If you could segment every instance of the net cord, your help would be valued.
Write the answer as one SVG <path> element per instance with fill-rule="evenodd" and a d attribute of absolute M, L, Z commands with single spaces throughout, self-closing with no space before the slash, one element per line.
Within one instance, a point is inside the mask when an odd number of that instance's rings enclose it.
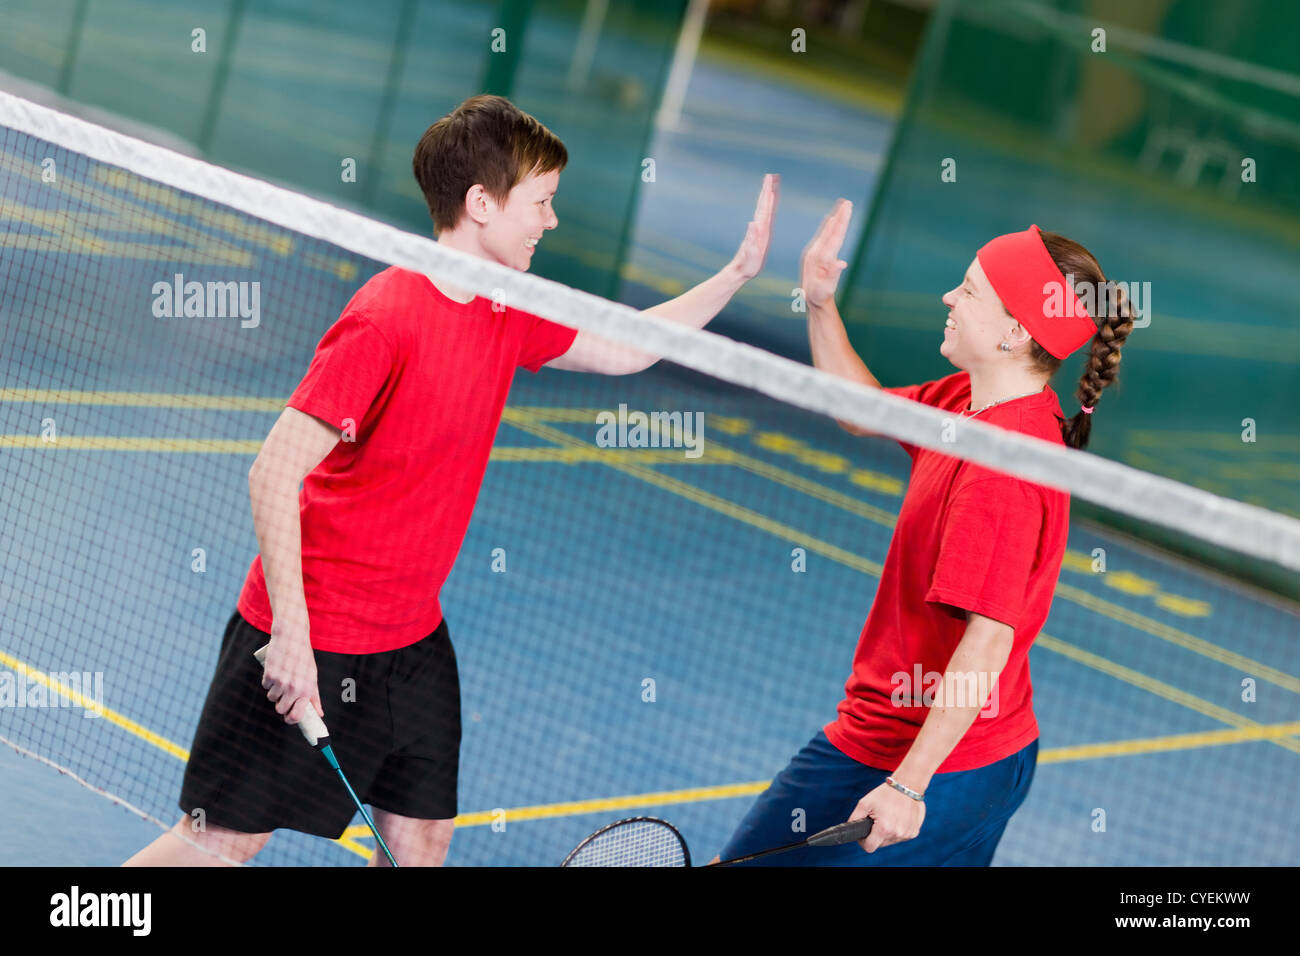
<path fill-rule="evenodd" d="M 86 780 L 68 768 L 26 748 L 0 734 L 0 742 L 10 747 L 21 756 L 33 759 L 56 770 L 61 774 L 68 777 L 86 789 L 125 809 L 144 820 L 152 823 L 203 853 L 214 857 L 229 865 L 242 867 L 248 865 L 206 847 L 186 837 L 174 832 L 171 826 L 119 796 Z"/>
<path fill-rule="evenodd" d="M 1194 536 L 1216 545 L 1300 571 L 1300 520 L 1218 495 L 1082 451 L 1067 448 L 913 402 L 708 331 L 689 328 L 567 286 L 439 245 L 434 241 L 316 199 L 144 142 L 0 91 L 0 125 L 244 213 L 259 220 L 333 244 L 367 258 L 435 276 L 454 275 L 456 284 L 514 307 L 641 350 L 782 401 L 899 440 L 952 455 L 1075 495 L 1103 507 Z"/>

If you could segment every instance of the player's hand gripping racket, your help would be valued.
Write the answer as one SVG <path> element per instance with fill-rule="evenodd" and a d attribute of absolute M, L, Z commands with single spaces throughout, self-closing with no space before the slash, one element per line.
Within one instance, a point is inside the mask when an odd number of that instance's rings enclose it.
<path fill-rule="evenodd" d="M 689 850 L 684 839 L 675 827 L 663 820 L 651 817 L 635 817 L 609 824 L 584 839 L 566 858 L 561 865 L 567 867 L 688 867 L 692 866 Z M 862 840 L 870 833 L 873 823 L 871 817 L 832 826 L 798 842 L 740 857 L 708 864 L 705 866 L 725 866 L 737 864 L 807 846 L 836 846 Z"/>
<path fill-rule="evenodd" d="M 398 865 L 369 814 L 358 798 L 343 772 L 332 749 L 328 731 L 323 721 L 313 708 L 308 707 L 305 714 L 297 725 L 306 740 L 313 748 L 318 749 L 337 773 L 375 838 L 393 867 Z M 255 659 L 265 667 L 265 660 L 269 644 L 254 652 Z"/>

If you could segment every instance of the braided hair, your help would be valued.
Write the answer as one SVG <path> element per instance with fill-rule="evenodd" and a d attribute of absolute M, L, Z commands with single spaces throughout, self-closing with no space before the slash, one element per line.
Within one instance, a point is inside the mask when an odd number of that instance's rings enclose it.
<path fill-rule="evenodd" d="M 1117 380 L 1122 347 L 1133 328 L 1133 318 L 1130 305 L 1122 287 L 1106 280 L 1096 259 L 1080 244 L 1056 233 L 1039 230 L 1047 250 L 1061 272 L 1105 293 L 1095 297 L 1091 317 L 1098 330 L 1090 345 L 1090 353 L 1075 394 L 1083 407 L 1095 408 L 1104 389 Z M 1086 448 L 1091 432 L 1091 414 L 1081 410 L 1069 419 L 1059 419 L 1065 445 L 1077 449 Z M 1052 376 L 1063 363 L 1031 339 L 1030 354 L 1033 367 Z"/>

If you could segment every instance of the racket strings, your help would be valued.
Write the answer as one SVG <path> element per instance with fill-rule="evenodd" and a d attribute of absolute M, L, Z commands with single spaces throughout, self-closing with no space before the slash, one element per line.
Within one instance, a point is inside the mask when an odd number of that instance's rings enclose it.
<path fill-rule="evenodd" d="M 660 822 L 645 820 L 638 820 L 614 824 L 590 838 L 566 862 L 566 866 L 591 867 L 683 867 L 688 865 L 684 843 L 675 830 Z"/>

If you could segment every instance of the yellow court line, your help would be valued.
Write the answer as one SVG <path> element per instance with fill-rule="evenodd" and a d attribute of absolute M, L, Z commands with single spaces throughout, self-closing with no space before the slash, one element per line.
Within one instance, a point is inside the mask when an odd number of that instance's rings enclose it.
<path fill-rule="evenodd" d="M 1154 619 L 1127 609 L 1068 584 L 1058 582 L 1056 590 L 1057 596 L 1120 622 L 1184 649 L 1232 667 L 1238 667 L 1256 678 L 1300 694 L 1300 679 L 1248 657 L 1222 648 L 1218 645 Z M 522 414 L 507 408 L 506 420 L 516 427 L 557 444 L 585 444 L 570 434 L 529 420 L 527 412 Z M 819 493 L 815 496 L 835 506 L 832 489 L 792 474 L 788 476 L 799 481 L 789 481 L 775 472 L 785 471 L 773 466 L 763 466 L 772 472 L 771 479 L 797 490 L 805 490 L 805 485 L 812 485 L 827 492 L 826 497 Z M 809 537 L 815 544 L 836 551 L 821 550 L 810 544 L 805 544 L 805 539 L 797 529 L 785 528 L 785 535 L 796 544 L 815 550 L 827 557 L 840 561 L 839 555 L 849 554 L 832 546 Z M 746 510 L 727 502 L 737 513 L 717 509 L 740 520 L 748 520 L 737 515 Z M 881 520 L 866 510 L 853 509 L 854 513 L 870 520 Z M 710 507 L 715 505 L 673 488 L 667 488 Z M 648 471 L 645 476 L 637 472 L 637 476 L 653 484 L 659 483 L 647 475 L 654 475 L 655 479 L 662 477 Z M 879 569 L 866 572 L 880 578 L 880 564 L 871 563 L 871 567 Z M 860 571 L 864 566 L 850 562 L 841 562 Z M 629 466 L 621 464 L 607 463 L 627 472 Z M 893 527 L 893 515 L 889 515 L 888 527 Z M 786 527 L 773 522 L 767 522 L 775 527 Z M 856 555 L 852 556 L 859 561 L 866 561 Z M 764 531 L 771 531 L 771 527 L 764 527 Z"/>
<path fill-rule="evenodd" d="M 1108 757 L 1169 752 L 1295 736 L 1300 733 L 1300 721 L 1280 724 L 1197 732 L 1152 738 L 1061 747 L 1040 754 L 1038 763 L 1056 763 L 1096 759 Z"/>
<path fill-rule="evenodd" d="M 1187 650 L 1232 667 L 1241 669 L 1251 676 L 1293 692 L 1300 693 L 1300 679 L 1284 672 L 1111 602 L 1068 584 L 1058 582 L 1055 592 L 1057 596 Z M 832 489 L 778 468 L 753 460 L 764 469 L 753 468 L 749 469 L 796 490 L 802 491 L 829 503 L 840 506 Z M 551 441 L 583 444 L 580 440 L 562 431 L 528 420 L 529 412 L 508 415 L 507 420 L 515 426 Z M 890 519 L 886 522 L 872 512 L 880 510 L 863 507 L 844 509 L 893 528 L 895 516 L 888 512 L 881 512 Z M 559 409 L 543 409 L 540 414 L 553 420 L 582 420 L 586 419 L 561 419 L 558 415 Z M 717 448 L 733 458 L 747 458 L 739 453 Z M 808 486 L 817 489 L 817 493 L 809 492 Z M 746 467 L 737 461 L 728 462 Z"/>
<path fill-rule="evenodd" d="M 21 218 L 57 234 L 59 247 L 102 257 L 126 257 L 156 260 L 170 254 L 178 256 L 165 261 L 189 261 L 197 256 L 204 264 L 225 264 L 235 266 L 251 266 L 255 260 L 245 249 L 226 239 L 185 224 L 172 217 L 160 215 L 142 205 L 124 208 L 122 198 L 85 181 L 63 177 L 51 183 L 43 183 L 43 168 L 11 153 L 0 152 L 0 168 L 62 193 L 79 205 L 94 205 L 90 211 L 51 210 L 34 207 L 24 209 Z M 172 241 L 168 246 L 131 241 L 121 242 L 102 234 L 106 231 L 128 231 Z M 93 217 L 108 217 L 100 233 L 86 232 L 84 226 Z"/>
<path fill-rule="evenodd" d="M 191 755 L 187 749 L 146 728 L 122 714 L 97 702 L 74 690 L 60 681 L 54 680 L 7 653 L 0 651 L 0 663 L 12 671 L 24 676 L 27 681 L 38 683 L 69 700 L 75 705 L 98 714 L 103 719 L 185 763 Z M 346 833 L 336 842 L 344 848 L 361 856 L 369 858 L 371 851 L 351 839 L 352 834 Z"/>
<path fill-rule="evenodd" d="M 1106 601 L 1071 585 L 1058 583 L 1055 593 L 1094 612 L 1124 623 L 1190 651 L 1239 670 L 1248 675 L 1295 693 L 1300 693 L 1300 679 L 1284 672 L 1200 638 Z"/>
<path fill-rule="evenodd" d="M 1295 752 L 1300 752 L 1300 743 L 1279 738 L 1285 731 L 1276 732 L 1185 692 L 1044 634 L 1040 634 L 1037 640 L 1042 646 L 1210 717 L 1235 726 L 1246 736 L 1240 739 L 1269 739 Z M 606 462 L 609 466 L 678 494 L 774 534 L 805 545 L 855 569 L 879 576 L 880 567 L 865 559 L 815 539 L 806 539 L 793 529 L 691 486 L 640 467 L 611 459 Z M 557 430 L 529 421 L 526 414 L 514 415 L 512 424 L 545 438 L 559 441 L 564 444 L 583 444 L 577 439 Z M 171 748 L 181 749 L 124 718 L 116 722 L 125 729 L 166 749 Z M 1088 745 L 1095 748 L 1107 748 L 1109 753 L 1144 752 L 1141 742 L 1130 741 L 1106 745 Z M 634 798 L 611 798 L 620 802 L 607 806 L 599 801 L 594 809 L 620 809 L 637 804 L 624 802 Z M 535 808 L 536 817 L 563 815 L 559 811 L 549 814 Z M 348 849 L 361 855 L 367 855 L 361 847 L 353 843 Z M 743 790 L 755 784 L 729 785 L 742 788 L 736 795 L 757 791 Z M 569 806 L 591 807 L 594 801 L 584 801 Z M 1184 742 L 1195 735 L 1178 735 Z M 719 788 L 701 788 L 709 792 L 720 792 Z M 481 815 L 469 815 L 466 819 L 475 820 Z M 491 822 L 493 815 L 488 811 L 486 822 Z M 14 660 L 1 654 L 0 660 Z M 1293 728 L 1297 725 L 1287 724 L 1279 727 Z M 594 812 L 586 809 L 568 812 Z M 1194 642 L 1200 640 L 1183 635 Z M 701 796 L 694 799 L 715 799 Z M 474 822 L 463 825 L 480 825 Z M 1232 739 L 1224 737 L 1224 743 Z"/>
<path fill-rule="evenodd" d="M 186 409 L 265 412 L 278 412 L 284 409 L 287 398 L 277 398 L 219 395 L 51 389 L 0 388 L 0 402 L 45 404 L 103 405 L 129 407 L 182 408 Z"/>
<path fill-rule="evenodd" d="M 1247 452 L 1257 454 L 1271 451 L 1278 444 L 1290 450 L 1300 451 L 1300 436 L 1290 434 L 1276 435 L 1265 431 L 1259 434 L 1256 442 L 1243 442 L 1238 434 L 1190 430 L 1153 431 L 1147 430 L 1134 430 L 1126 433 L 1126 440 L 1136 443 L 1180 450 L 1194 450 L 1220 449 Z"/>
<path fill-rule="evenodd" d="M 1057 583 L 1056 595 L 1148 634 L 1230 666 L 1240 668 L 1265 681 L 1293 692 L 1300 692 L 1300 679 L 1064 583 Z M 180 407 L 246 411 L 279 411 L 284 407 L 283 399 L 178 394 L 21 389 L 0 389 L 0 401 Z M 714 463 L 733 464 L 892 529 L 897 517 L 799 475 L 719 445 L 712 453 L 707 449 L 700 462 L 713 457 Z M 595 409 L 530 406 L 506 406 L 503 420 L 564 447 L 591 448 L 588 444 L 564 432 L 541 425 L 539 419 L 555 421 L 594 421 Z M 261 444 L 214 444 L 205 440 L 157 440 L 178 442 L 195 441 L 197 445 L 152 448 L 136 444 L 146 439 L 124 439 L 123 450 L 183 451 L 254 454 Z M 0 447 L 50 447 L 31 436 L 0 436 Z M 501 460 L 555 461 L 538 453 L 535 459 L 505 448 L 493 450 L 502 454 Z M 849 554 L 824 542 L 816 542 L 824 557 Z M 849 561 L 843 562 L 860 570 L 868 568 Z M 638 460 L 645 461 L 644 450 L 637 450 Z M 63 444 L 71 439 L 60 439 L 61 447 L 79 447 Z M 786 531 L 802 539 L 797 531 Z M 86 445 L 97 449 L 105 445 Z"/>
<path fill-rule="evenodd" d="M 755 527 L 789 540 L 798 546 L 879 578 L 882 566 L 868 559 L 819 539 L 706 491 L 627 461 L 619 460 L 607 460 L 602 463 Z M 525 416 L 511 415 L 508 407 L 504 420 L 512 425 L 537 436 L 563 444 L 583 444 L 577 439 L 555 429 L 529 421 Z"/>
<path fill-rule="evenodd" d="M 602 412 L 610 412 L 609 408 L 541 406 L 517 406 L 511 405 L 506 408 L 517 415 L 526 417 L 537 422 L 566 422 L 598 424 L 597 415 Z"/>
<path fill-rule="evenodd" d="M 256 455 L 262 447 L 262 440 L 191 439 L 181 438 L 90 436 L 63 436 L 50 443 L 35 435 L 0 435 L 0 449 L 63 451 L 76 450 L 165 453 L 203 453 Z M 501 462 L 535 462 L 573 464 L 625 459 L 658 464 L 721 464 L 722 458 L 686 458 L 682 450 L 604 448 L 590 447 L 572 448 L 495 446 L 491 451 L 491 460 Z"/>
<path fill-rule="evenodd" d="M 76 691 L 62 682 L 53 679 L 0 650 L 0 663 L 9 669 L 24 676 L 27 681 L 38 683 L 72 702 L 76 706 L 101 715 L 99 719 L 103 719 L 135 736 L 183 761 L 188 761 L 189 753 L 187 749 L 149 730 L 131 719 Z"/>
<path fill-rule="evenodd" d="M 52 441 L 46 441 L 38 435 L 0 435 L 0 448 L 7 449 L 58 451 L 101 451 L 202 454 L 206 453 L 256 455 L 262 446 L 262 440 L 165 438 L 142 436 L 117 437 L 111 436 L 61 436 Z"/>
<path fill-rule="evenodd" d="M 802 476 L 718 444 L 715 440 L 709 439 L 707 456 L 715 455 L 720 462 L 732 465 L 786 487 L 892 529 L 896 523 L 896 515 L 886 509 L 878 508 L 850 495 L 843 494 Z"/>
<path fill-rule="evenodd" d="M 711 439 L 706 445 L 703 458 L 714 462 L 739 467 L 868 519 L 892 528 L 896 517 L 891 513 L 780 468 L 718 444 Z M 687 485 L 675 492 L 702 502 L 708 498 L 709 506 L 721 511 L 728 507 L 755 517 L 773 527 L 785 528 L 788 535 L 798 536 L 796 543 L 803 547 L 805 540 L 815 542 L 822 553 L 829 556 L 832 552 L 865 563 L 863 567 L 877 569 L 869 572 L 878 576 L 881 566 L 824 542 L 804 535 L 797 531 L 719 497 Z M 521 414 L 508 407 L 502 421 L 536 436 L 566 447 L 586 447 L 586 443 L 564 432 L 533 420 L 527 413 Z M 648 463 L 644 456 L 637 454 L 618 464 L 633 468 L 639 463 Z M 637 475 L 652 483 L 659 478 L 671 482 L 653 471 Z"/>
<path fill-rule="evenodd" d="M 1282 738 L 1300 733 L 1300 722 L 1269 725 L 1258 724 L 1132 670 L 1120 666 L 1043 634 L 1037 642 L 1066 656 L 1221 721 L 1231 723 L 1238 729 L 1198 732 L 1142 739 L 1056 748 L 1040 753 L 1039 763 L 1053 763 L 1116 756 L 1173 751 L 1260 740 L 1272 740 L 1300 753 L 1300 746 Z M 516 822 L 636 808 L 723 799 L 756 794 L 766 788 L 767 780 L 507 809 L 506 820 Z M 54 680 L 0 650 L 0 663 L 72 701 L 75 705 L 96 711 L 116 726 L 185 762 L 190 757 L 187 750 L 118 713 Z M 370 851 L 354 839 L 370 835 L 367 826 L 350 826 L 336 843 L 362 857 L 370 857 Z M 488 825 L 498 818 L 497 811 L 481 811 L 456 817 L 457 827 Z"/>
<path fill-rule="evenodd" d="M 372 850 L 361 844 L 357 843 L 355 837 L 358 835 L 351 832 L 354 828 L 350 827 L 345 831 L 344 835 L 334 841 L 341 847 L 357 855 L 367 859 L 372 855 Z M 366 827 L 360 827 L 366 836 L 370 836 L 370 830 Z"/>
<path fill-rule="evenodd" d="M 896 522 L 896 515 L 886 509 L 875 507 L 853 496 L 842 493 L 819 483 L 726 446 L 718 444 L 715 438 L 705 442 L 703 458 L 718 464 L 728 464 L 742 469 L 892 529 Z M 512 425 L 525 420 L 540 425 L 547 421 L 583 422 L 595 419 L 584 415 L 571 417 L 560 413 L 568 411 L 584 412 L 588 410 L 540 409 L 533 406 L 507 408 L 503 420 Z"/>
<path fill-rule="evenodd" d="M 223 212 L 202 200 L 190 199 L 171 187 L 143 181 L 121 170 L 98 166 L 90 176 L 101 186 L 131 193 L 138 203 L 124 208 L 121 198 L 82 179 L 52 184 L 82 205 L 90 196 L 101 211 L 52 210 L 34 207 L 17 207 L 21 218 L 57 235 L 57 239 L 9 234 L 0 235 L 0 244 L 10 248 L 48 250 L 53 243 L 64 251 L 77 250 L 95 256 L 191 264 L 252 266 L 256 260 L 234 241 L 249 242 L 281 257 L 294 253 L 297 244 L 289 230 L 276 226 L 265 226 L 241 214 Z M 348 281 L 356 279 L 356 265 L 348 260 L 308 251 L 303 258 L 307 265 Z M 0 152 L 0 168 L 43 182 L 41 169 L 14 154 Z M 122 231 L 126 228 L 189 244 L 165 245 L 108 238 L 105 233 Z M 185 223 L 176 217 L 188 218 L 221 234 L 216 235 Z M 163 206 L 167 214 L 161 216 L 145 204 Z"/>
<path fill-rule="evenodd" d="M 1034 646 L 1040 646 L 1100 672 L 1232 727 L 1255 730 L 1265 726 L 1157 679 L 1041 632 L 1035 639 Z M 1300 753 L 1300 741 L 1286 737 L 1270 741 L 1294 753 Z"/>
<path fill-rule="evenodd" d="M 1045 763 L 1177 750 L 1258 740 L 1271 740 L 1300 753 L 1300 744 L 1282 738 L 1300 732 L 1300 722 L 1262 726 L 1133 670 L 1118 665 L 1042 633 L 1036 642 L 1065 656 L 1208 716 L 1236 726 L 1236 730 L 1207 731 L 1161 737 L 1075 746 L 1044 751 L 1038 760 Z M 766 780 L 518 808 L 506 810 L 506 822 L 544 819 L 649 806 L 705 801 L 757 794 L 767 787 Z M 82 706 L 102 714 L 106 720 L 185 762 L 189 751 L 45 675 L 0 650 L 0 663 Z M 336 843 L 361 857 L 369 857 L 370 852 L 354 839 L 370 835 L 367 827 L 352 825 Z M 458 815 L 456 825 L 462 827 L 486 825 L 499 818 L 495 810 Z"/>
<path fill-rule="evenodd" d="M 249 243 L 283 257 L 294 252 L 295 241 L 290 231 L 282 227 L 267 226 L 242 214 L 221 211 L 204 200 L 191 199 L 172 187 L 143 180 L 124 170 L 97 165 L 87 178 L 53 182 L 54 187 L 80 204 L 94 203 L 99 211 L 83 212 L 52 211 L 53 216 L 80 222 L 91 216 L 104 217 L 107 230 L 121 230 L 125 222 L 137 232 L 146 231 L 161 237 L 178 238 L 193 245 L 177 247 L 178 251 L 188 254 L 207 252 L 213 243 L 218 250 L 216 262 L 247 263 L 252 260 L 238 243 Z M 11 152 L 0 154 L 0 166 L 49 187 L 43 177 L 44 169 Z M 120 251 L 115 241 L 96 235 L 91 244 L 91 251 L 102 255 L 105 248 Z M 187 218 L 221 234 L 214 236 L 175 217 Z M 125 207 L 122 197 L 108 190 L 130 193 L 136 203 Z M 33 219 L 52 212 L 44 209 L 33 209 Z M 148 205 L 161 206 L 166 214 L 160 214 Z M 159 247 L 145 246 L 156 254 Z"/>
<path fill-rule="evenodd" d="M 1160 736 L 1156 737 L 1060 747 L 1039 752 L 1038 764 L 1054 764 L 1121 756 L 1179 751 L 1271 739 L 1300 734 L 1300 721 L 1288 723 Z M 705 802 L 759 794 L 769 786 L 769 780 L 748 782 L 502 809 L 506 823 L 640 809 L 678 804 Z M 489 825 L 500 817 L 498 810 L 466 813 L 455 817 L 456 828 Z M 363 838 L 370 836 L 367 826 L 357 825 L 348 827 L 344 837 Z"/>
<path fill-rule="evenodd" d="M 632 261 L 626 261 L 619 267 L 619 278 L 640 284 L 652 289 L 660 294 L 675 298 L 686 290 L 687 286 L 684 281 L 667 277 L 658 272 L 654 272 Z"/>
<path fill-rule="evenodd" d="M 92 171 L 93 178 L 102 186 L 127 192 L 139 201 L 162 207 L 171 215 L 194 219 L 211 228 L 217 229 L 227 237 L 236 237 L 239 241 L 250 242 L 280 256 L 290 255 L 295 249 L 295 241 L 287 228 L 266 226 L 242 213 L 227 213 L 215 208 L 206 200 L 188 198 L 172 187 L 141 179 L 126 170 L 104 166 L 95 166 Z"/>
<path fill-rule="evenodd" d="M 878 577 L 881 567 L 859 556 L 811 538 L 805 538 L 797 530 L 773 521 L 718 497 L 701 492 L 692 486 L 641 467 L 607 461 L 608 466 L 678 494 L 831 558 L 857 570 L 870 566 L 866 572 Z M 1100 657 L 1040 633 L 1037 643 L 1117 677 L 1233 726 L 1257 726 L 1231 712 Z M 1198 642 L 1216 651 L 1216 659 L 1242 666 L 1248 665 L 1250 675 L 1272 683 L 1274 678 L 1289 681 L 1287 675 L 1168 627 L 1169 634 L 1153 633 L 1157 636 L 1197 653 L 1204 653 Z M 522 429 L 551 440 L 577 442 L 574 438 L 547 426 L 519 420 L 514 423 Z M 1284 741 L 1278 744 L 1299 753 L 1300 743 Z"/>
<path fill-rule="evenodd" d="M 768 781 L 752 782 L 710 786 L 608 798 L 601 798 L 527 807 L 504 809 L 506 823 L 630 809 L 645 806 L 655 806 L 708 801 L 757 794 L 767 787 Z M 489 825 L 499 817 L 497 811 L 480 811 L 457 816 L 455 822 L 458 827 Z M 368 833 L 368 828 L 360 827 L 363 832 Z"/>
<path fill-rule="evenodd" d="M 641 449 L 587 447 L 524 447 L 494 446 L 491 452 L 491 460 L 502 462 L 547 462 L 573 464 L 590 462 L 599 463 L 610 461 L 633 461 L 644 460 L 658 465 L 671 464 L 704 465 L 724 463 L 706 454 L 698 458 L 687 458 L 683 449 Z"/>

